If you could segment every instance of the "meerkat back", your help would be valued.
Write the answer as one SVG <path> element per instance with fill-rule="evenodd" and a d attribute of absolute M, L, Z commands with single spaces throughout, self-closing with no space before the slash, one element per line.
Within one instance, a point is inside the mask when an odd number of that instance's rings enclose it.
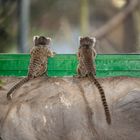
<path fill-rule="evenodd" d="M 30 80 L 43 75 L 46 71 L 46 67 L 48 55 L 46 54 L 51 50 L 47 48 L 50 43 L 51 39 L 49 38 L 47 38 L 43 36 L 36 36 L 33 38 L 34 46 L 31 51 L 31 55 L 30 62 L 28 70 L 28 76 L 24 78 L 20 81 L 14 86 L 11 88 L 7 94 L 7 99 L 10 100 L 11 100 L 15 90 L 22 86 L 22 85 Z"/>
<path fill-rule="evenodd" d="M 110 124 L 111 124 L 111 117 L 109 109 L 106 98 L 104 91 L 104 90 L 101 85 L 96 78 L 95 75 L 94 67 L 93 62 L 93 48 L 92 48 L 94 44 L 95 40 L 94 38 L 86 37 L 82 37 L 84 38 L 80 38 L 80 42 L 79 53 L 78 51 L 79 55 L 79 59 L 78 57 L 79 62 L 78 67 L 78 71 L 80 75 L 80 76 L 84 77 L 86 76 L 91 80 L 89 81 L 94 82 L 95 86 L 97 87 L 101 97 L 102 102 L 104 109 L 105 114 L 107 123 Z"/>

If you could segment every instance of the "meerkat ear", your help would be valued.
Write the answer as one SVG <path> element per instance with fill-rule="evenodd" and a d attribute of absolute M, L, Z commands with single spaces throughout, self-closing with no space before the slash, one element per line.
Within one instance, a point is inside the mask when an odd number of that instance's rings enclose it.
<path fill-rule="evenodd" d="M 51 43 L 52 39 L 50 37 L 46 37 L 47 41 L 47 44 Z"/>
<path fill-rule="evenodd" d="M 79 36 L 79 41 L 78 42 L 80 46 L 83 38 L 83 37 Z"/>
<path fill-rule="evenodd" d="M 93 46 L 95 46 L 96 42 L 96 38 L 95 37 L 91 37 L 91 38 L 93 41 Z"/>
<path fill-rule="evenodd" d="M 48 37 L 46 37 L 46 45 L 49 45 L 51 43 L 52 39 Z"/>
<path fill-rule="evenodd" d="M 83 37 L 79 36 L 79 43 Z"/>
<path fill-rule="evenodd" d="M 38 36 L 33 36 L 33 42 L 40 37 Z"/>
<path fill-rule="evenodd" d="M 33 42 L 35 46 L 38 44 L 38 40 L 39 36 L 33 36 Z"/>
<path fill-rule="evenodd" d="M 46 37 L 46 39 L 50 42 L 53 40 L 49 37 Z"/>

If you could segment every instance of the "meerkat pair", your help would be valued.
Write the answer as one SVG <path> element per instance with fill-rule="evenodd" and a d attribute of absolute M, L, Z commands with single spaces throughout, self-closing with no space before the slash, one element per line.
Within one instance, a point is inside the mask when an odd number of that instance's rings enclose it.
<path fill-rule="evenodd" d="M 96 55 L 97 54 L 94 48 L 96 44 L 96 39 L 94 38 L 86 37 L 80 38 L 80 43 L 79 50 L 77 56 L 79 62 L 77 68 L 78 77 L 88 77 L 90 81 L 94 83 L 98 89 L 101 96 L 101 98 L 105 113 L 108 124 L 112 123 L 111 122 L 111 117 L 108 105 L 106 99 L 104 91 L 101 85 L 96 78 L 96 70 L 95 63 L 93 65 L 93 62 L 95 62 Z M 7 97 L 10 101 L 12 98 L 13 94 L 16 89 L 20 87 L 25 83 L 30 80 L 41 76 L 45 73 L 46 73 L 47 68 L 46 66 L 48 58 L 54 56 L 54 52 L 51 51 L 49 47 L 51 40 L 50 38 L 47 38 L 43 36 L 35 36 L 33 40 L 34 44 L 34 46 L 31 51 L 31 55 L 29 67 L 28 72 L 28 76 L 23 79 L 19 82 L 13 87 L 10 90 L 7 94 Z"/>

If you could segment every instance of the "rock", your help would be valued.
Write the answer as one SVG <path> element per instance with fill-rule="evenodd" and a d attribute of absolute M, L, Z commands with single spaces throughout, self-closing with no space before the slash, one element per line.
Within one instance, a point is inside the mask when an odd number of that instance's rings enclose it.
<path fill-rule="evenodd" d="M 0 135 L 3 140 L 71 140 L 136 140 L 140 140 L 140 79 L 136 78 L 123 77 L 119 77 L 99 79 L 99 81 L 102 85 L 105 91 L 106 96 L 109 107 L 111 111 L 112 121 L 111 126 L 106 123 L 104 112 L 99 93 L 96 87 L 87 78 L 83 79 L 71 78 L 70 77 L 64 78 L 43 78 L 43 77 L 32 80 L 25 84 L 16 91 L 11 102 L 6 99 L 6 94 L 9 89 L 16 83 L 21 79 L 8 77 L 0 77 L 8 82 L 4 86 L 4 90 L 0 90 Z"/>

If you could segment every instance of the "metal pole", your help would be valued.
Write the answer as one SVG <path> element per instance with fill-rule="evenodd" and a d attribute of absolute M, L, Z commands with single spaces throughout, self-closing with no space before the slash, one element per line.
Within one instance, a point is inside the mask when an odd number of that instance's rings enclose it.
<path fill-rule="evenodd" d="M 18 51 L 21 53 L 26 53 L 28 49 L 27 50 L 28 46 L 28 41 L 29 25 L 29 18 L 30 4 L 30 0 L 18 0 L 18 18 L 19 22 L 18 29 Z"/>

